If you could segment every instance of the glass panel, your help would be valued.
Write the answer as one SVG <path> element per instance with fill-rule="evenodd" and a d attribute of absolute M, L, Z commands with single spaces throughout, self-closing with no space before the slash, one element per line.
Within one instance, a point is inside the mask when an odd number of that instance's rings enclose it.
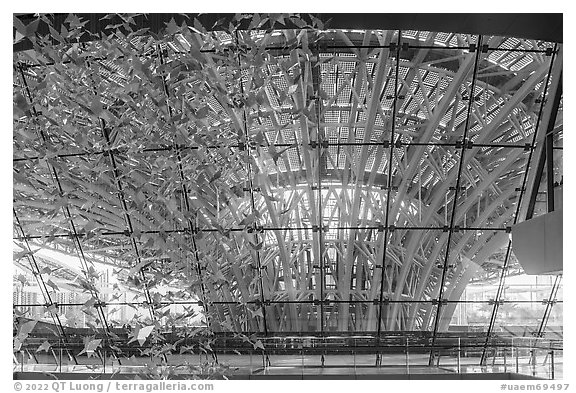
<path fill-rule="evenodd" d="M 316 332 L 321 331 L 321 321 L 320 314 L 321 308 L 319 304 L 314 304 L 312 300 L 302 299 L 300 304 L 276 302 L 267 307 L 267 316 L 268 332 L 272 334 L 282 332 Z"/>
<path fill-rule="evenodd" d="M 61 198 L 56 183 L 53 179 L 53 168 L 47 164 L 45 160 L 14 162 L 13 194 L 14 200 L 14 211 L 17 218 L 14 223 L 15 225 L 14 236 L 18 238 L 24 235 L 38 237 L 43 240 L 47 236 L 53 236 L 56 241 L 62 236 L 67 236 L 69 229 L 68 220 L 61 207 L 66 206 L 66 200 Z M 51 163 L 59 164 L 57 159 L 52 159 Z"/>
<path fill-rule="evenodd" d="M 538 332 L 544 313 L 546 306 L 542 303 L 541 294 L 542 288 L 533 284 L 532 280 L 522 281 L 516 280 L 508 283 L 504 289 L 503 298 L 506 301 L 498 307 L 498 311 L 495 323 L 495 332 L 505 335 L 510 335 L 524 337 L 531 336 Z M 534 292 L 530 292 L 527 288 L 531 288 Z"/>
<path fill-rule="evenodd" d="M 109 347 L 94 356 L 80 355 L 87 338 L 101 333 L 105 323 L 123 340 L 126 372 L 143 371 L 148 360 L 130 340 L 141 328 L 159 323 L 145 348 L 163 332 L 169 342 L 183 328 L 186 334 L 209 327 L 216 352 L 170 353 L 169 364 L 221 362 L 253 373 L 277 367 L 328 367 L 387 366 L 399 373 L 434 364 L 434 371 L 455 372 L 479 364 L 493 311 L 498 310 L 486 354 L 488 370 L 505 372 L 517 364 L 519 372 L 550 378 L 552 350 L 562 372 L 562 289 L 553 293 L 553 276 L 525 276 L 514 255 L 505 260 L 509 236 L 505 229 L 514 217 L 539 113 L 542 107 L 550 62 L 550 42 L 475 35 L 418 31 L 392 31 L 269 29 L 255 22 L 236 36 L 220 31 L 201 36 L 188 30 L 157 42 L 146 36 L 77 45 L 54 44 L 55 52 L 34 55 L 34 50 L 16 54 L 15 61 L 39 64 L 14 67 L 14 236 L 28 235 L 38 267 L 26 260 L 24 239 L 17 239 L 13 294 L 16 322 L 35 317 L 55 331 L 59 321 L 69 330 L 68 342 L 52 343 L 53 355 L 23 349 L 14 359 L 32 369 L 37 361 L 75 371 L 100 370 L 115 363 Z M 554 134 L 554 181 L 559 192 L 563 183 L 561 113 Z M 545 175 L 535 214 L 545 212 Z M 36 107 L 28 111 L 24 81 L 28 84 Z M 69 210 L 79 239 L 69 237 L 71 226 L 63 207 Z M 60 49 L 67 52 L 68 60 L 51 59 Z M 66 346 L 80 359 L 76 368 L 73 356 L 62 355 Z M 507 267 L 500 297 L 498 291 L 504 263 Z M 57 340 L 53 331 L 33 338 Z M 47 288 L 32 275 L 39 269 Z"/>

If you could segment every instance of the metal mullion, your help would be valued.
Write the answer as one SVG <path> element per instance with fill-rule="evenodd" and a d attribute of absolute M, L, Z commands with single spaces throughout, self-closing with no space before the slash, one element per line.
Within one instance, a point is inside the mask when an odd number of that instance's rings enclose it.
<path fill-rule="evenodd" d="M 81 152 L 79 153 L 74 153 L 60 154 L 56 155 L 57 158 L 78 157 L 87 155 L 100 154 L 103 152 Z M 13 162 L 20 162 L 38 160 L 42 158 L 38 156 L 33 156 L 35 157 L 29 157 L 13 158 Z"/>
<path fill-rule="evenodd" d="M 554 172 L 553 145 L 553 133 L 548 133 L 546 136 L 544 149 L 546 152 L 546 191 L 547 209 L 548 213 L 555 211 Z"/>
<path fill-rule="evenodd" d="M 389 49 L 391 45 L 328 45 L 324 47 L 326 50 L 335 49 Z M 469 50 L 471 46 L 459 46 L 409 45 L 408 48 L 417 50 L 424 49 L 458 50 Z M 521 53 L 547 53 L 547 50 L 543 49 L 510 49 L 495 47 L 487 47 L 488 51 L 514 52 Z M 25 69 L 33 68 L 46 67 L 56 65 L 52 62 L 48 62 L 43 64 L 38 63 L 26 64 L 22 64 Z M 263 49 L 265 50 L 274 51 L 286 51 L 286 53 L 279 53 L 282 54 L 287 54 L 291 50 L 290 47 L 284 46 L 271 46 Z M 101 57 L 93 58 L 94 61 L 101 61 L 122 60 L 126 57 L 122 55 L 110 60 L 108 57 Z M 216 49 L 200 49 L 199 53 L 217 53 Z M 157 56 L 153 54 L 140 54 L 137 56 L 146 56 L 150 58 L 154 58 Z M 69 64 L 73 62 L 72 60 L 65 60 L 60 64 Z M 175 54 L 187 54 L 187 52 L 175 50 Z M 302 49 L 302 46 L 297 46 L 293 49 Z M 477 48 L 481 50 L 483 48 Z"/>
<path fill-rule="evenodd" d="M 260 290 L 260 296 L 263 318 L 264 332 L 265 336 L 268 336 L 268 330 L 266 316 L 266 302 L 264 297 L 264 293 L 261 262 L 259 250 L 254 250 L 256 254 L 257 265 L 259 278 Z M 252 214 L 257 211 L 255 203 L 252 176 L 252 170 L 250 160 L 247 160 L 247 172 L 249 185 L 249 189 L 251 201 L 251 206 Z M 248 157 L 251 157 L 251 149 L 248 145 L 249 136 L 247 128 L 247 123 L 246 108 L 243 108 L 243 119 L 244 137 L 246 141 L 246 153 Z M 243 78 L 241 70 L 241 62 L 240 55 L 238 52 L 237 55 L 238 67 L 240 71 L 240 86 L 241 94 L 244 95 L 244 91 Z M 258 231 L 255 231 L 254 237 L 258 245 L 260 242 Z M 239 47 L 238 31 L 235 32 L 236 47 Z"/>
<path fill-rule="evenodd" d="M 30 246 L 29 242 L 25 239 L 26 247 L 29 253 L 27 257 L 34 276 L 40 288 L 47 305 L 51 306 L 55 305 L 51 297 L 35 257 Z M 66 334 L 63 326 L 58 315 L 52 311 L 49 311 L 54 324 L 58 326 L 60 333 L 60 337 L 66 341 L 66 345 L 68 345 L 68 337 Z M 14 208 L 13 207 L 13 212 L 17 225 L 24 236 L 24 230 Z M 76 365 L 79 364 L 74 354 L 67 347 L 67 352 Z"/>
<path fill-rule="evenodd" d="M 540 152 L 540 153 L 533 183 L 533 187 L 527 209 L 526 218 L 528 219 L 533 216 L 537 193 L 540 185 L 547 156 L 549 155 L 553 156 L 553 150 L 556 149 L 553 145 L 553 141 L 552 137 L 560 102 L 563 92 L 562 82 L 557 87 L 553 101 L 551 115 L 547 125 L 544 145 Z M 539 126 L 541 115 L 545 101 L 542 98 L 540 112 L 537 122 L 537 126 Z M 545 97 L 548 86 L 549 80 L 547 77 L 546 87 L 544 94 Z M 549 70 L 549 76 L 552 71 L 552 67 L 551 66 Z M 562 72 L 560 72 L 559 78 L 562 79 Z M 548 191 L 550 191 L 550 184 L 548 184 Z M 532 147 L 535 143 L 535 138 L 532 144 Z M 552 194 L 553 192 L 553 183 L 552 185 Z M 553 53 L 557 53 L 556 49 Z M 553 146 L 548 146 L 549 143 Z M 548 166 L 548 171 L 551 171 Z"/>
<path fill-rule="evenodd" d="M 317 61 L 315 65 L 310 62 L 310 69 L 312 76 L 312 81 L 314 94 L 316 97 L 316 112 L 317 120 L 316 151 L 318 158 L 318 179 L 317 186 L 318 196 L 317 200 L 318 204 L 318 234 L 319 250 L 320 290 L 320 319 L 321 335 L 324 334 L 324 300 L 325 295 L 324 290 L 325 282 L 324 252 L 323 235 L 324 231 L 322 197 L 322 145 L 325 135 L 321 137 L 320 122 L 321 113 L 320 104 L 321 99 L 319 94 L 320 88 L 320 65 Z M 317 59 L 319 56 L 319 50 L 315 51 Z"/>
<path fill-rule="evenodd" d="M 502 270 L 499 280 L 499 284 L 495 299 L 495 303 L 492 312 L 483 350 L 480 361 L 480 365 L 485 365 L 487 349 L 490 337 L 493 331 L 499 304 L 503 291 L 505 279 L 512 247 L 512 242 L 510 239 L 508 242 L 506 255 L 503 263 Z M 517 223 L 519 217 L 520 209 L 525 192 L 524 191 L 528 177 L 528 172 L 533 155 L 534 149 L 531 148 L 526 166 L 527 170 L 525 169 L 521 188 L 518 199 L 516 211 L 513 224 Z M 556 57 L 558 44 L 555 44 L 545 84 L 543 97 L 546 97 L 554 63 Z M 532 138 L 531 146 L 534 147 L 542 116 L 545 100 L 542 99 L 537 120 Z M 533 212 L 527 211 L 527 219 L 532 217 Z M 561 92 L 562 83 L 557 87 Z M 542 153 L 544 155 L 544 148 Z"/>
<path fill-rule="evenodd" d="M 560 284 L 562 278 L 562 274 L 556 276 L 550 294 L 549 298 L 546 304 L 546 308 L 536 336 L 539 337 L 543 337 L 545 328 L 546 329 L 549 317 L 552 310 L 553 306 L 556 302 L 556 297 Z"/>
<path fill-rule="evenodd" d="M 122 187 L 120 179 L 119 171 L 114 158 L 114 153 L 108 132 L 107 132 L 105 120 L 99 117 L 98 116 L 99 123 L 99 127 L 105 139 L 108 150 L 105 152 L 109 155 L 113 170 L 118 194 L 123 210 L 127 225 L 128 225 L 129 233 L 132 245 L 139 265 L 141 262 L 140 254 L 135 239 L 132 237 L 133 229 Z M 157 321 L 154 312 L 154 307 L 150 293 L 146 281 L 146 277 L 144 271 L 140 268 L 140 274 L 142 278 L 144 286 L 144 293 L 152 321 Z M 92 61 L 88 57 L 87 62 Z M 94 86 L 92 89 L 96 90 Z"/>
<path fill-rule="evenodd" d="M 398 30 L 398 33 L 396 49 L 396 58 L 395 77 L 394 98 L 392 112 L 392 119 L 391 134 L 389 144 L 388 170 L 386 198 L 385 223 L 385 227 L 383 237 L 383 253 L 381 267 L 380 292 L 379 301 L 378 324 L 377 332 L 378 340 L 380 340 L 382 329 L 382 315 L 383 309 L 382 309 L 384 293 L 385 266 L 386 262 L 386 256 L 388 249 L 389 214 L 390 210 L 390 200 L 392 185 L 392 169 L 395 144 L 395 127 L 397 111 L 398 91 L 398 84 L 400 61 L 400 43 L 402 36 L 402 30 Z"/>
<path fill-rule="evenodd" d="M 28 240 L 52 238 L 78 237 L 79 238 L 86 236 L 86 233 L 78 233 L 74 234 L 66 233 L 60 234 L 42 235 L 15 236 L 12 240 Z M 455 226 L 449 227 L 437 226 L 424 227 L 426 226 L 387 226 L 388 229 L 401 230 L 445 230 L 455 229 Z M 510 227 L 459 227 L 458 231 L 510 231 Z M 281 230 L 290 231 L 313 230 L 311 227 L 262 227 L 262 231 L 270 231 Z M 214 228 L 205 228 L 199 229 L 195 229 L 200 232 L 216 232 L 222 230 L 233 232 L 242 232 L 246 230 L 245 226 L 233 228 L 224 228 L 220 229 Z M 187 233 L 191 230 L 188 228 L 185 229 L 167 230 L 162 231 L 156 230 L 148 230 L 140 231 L 141 234 L 178 233 Z M 331 229 L 344 230 L 355 229 L 360 230 L 364 229 L 373 230 L 381 229 L 381 226 L 340 226 L 334 227 Z M 102 232 L 99 236 L 125 236 L 127 232 Z M 386 230 L 386 225 L 382 227 Z"/>
<path fill-rule="evenodd" d="M 84 274 L 88 280 L 88 265 L 80 242 L 77 233 L 70 211 L 67 205 L 63 205 L 62 208 L 64 215 L 68 220 L 74 236 L 73 237 L 75 241 L 81 264 L 85 270 Z M 25 86 L 28 98 L 32 107 L 32 111 L 36 119 L 38 118 L 38 114 L 34 105 L 27 81 L 21 67 L 19 67 L 20 72 L 24 86 Z M 56 170 L 54 166 L 48 162 L 45 163 L 52 172 L 53 178 L 52 180 L 56 183 L 60 196 L 63 197 L 64 193 Z M 98 313 L 104 328 L 108 335 L 110 329 L 102 308 L 98 306 Z M 101 302 L 98 293 L 95 289 L 90 288 L 91 295 L 100 303 Z M 47 141 L 47 137 L 44 132 L 39 132 L 43 142 L 46 144 Z"/>
<path fill-rule="evenodd" d="M 170 146 L 164 146 L 145 148 L 140 152 L 151 152 L 170 151 L 176 149 L 180 151 L 187 150 L 197 150 L 200 146 L 184 146 L 176 144 Z M 533 149 L 525 145 L 501 143 L 491 143 L 477 144 L 473 143 L 470 147 L 477 148 L 504 148 Z M 439 146 L 456 147 L 457 143 L 443 142 L 402 142 L 398 141 L 396 146 Z M 382 146 L 381 142 L 327 142 L 328 146 L 334 146 L 338 147 L 338 155 L 341 146 Z M 106 154 L 109 152 L 103 151 L 93 151 L 59 154 L 54 157 L 60 158 L 77 157 Z M 13 162 L 23 162 L 43 159 L 39 155 L 32 157 L 23 157 L 13 158 Z M 300 143 L 292 144 L 286 143 L 277 143 L 275 147 L 302 147 L 308 144 Z M 204 146 L 208 149 L 218 149 L 222 146 Z M 553 150 L 562 150 L 563 147 L 554 146 Z M 242 145 L 230 145 L 230 147 L 239 147 Z M 267 147 L 267 145 L 256 145 L 259 147 Z M 115 151 L 122 151 L 122 149 L 112 149 Z"/>
<path fill-rule="evenodd" d="M 450 250 L 450 245 L 454 231 L 453 230 L 458 199 L 458 194 L 462 178 L 462 172 L 464 165 L 464 159 L 472 109 L 473 100 L 469 99 L 468 105 L 461 150 L 456 183 L 453 200 L 452 209 L 450 220 L 450 226 L 446 245 L 446 249 L 439 289 L 438 301 L 435 318 L 432 339 L 431 349 L 429 361 L 429 366 L 433 365 L 434 354 L 433 349 L 436 340 L 442 307 L 443 288 L 445 284 L 448 268 L 448 262 Z M 477 79 L 478 66 L 481 54 L 480 48 L 476 53 L 470 89 L 470 97 L 474 96 L 475 86 Z M 479 47 L 482 41 L 482 34 L 477 37 L 477 46 Z"/>
<path fill-rule="evenodd" d="M 424 300 L 402 300 L 384 299 L 383 304 L 391 303 L 389 304 L 398 303 L 413 304 L 417 303 L 424 304 L 432 304 L 436 303 L 436 299 Z M 493 304 L 495 300 L 446 300 L 445 303 L 460 304 Z M 369 304 L 380 303 L 379 300 L 329 300 L 328 303 L 334 303 Z M 163 306 L 170 305 L 200 305 L 201 301 L 192 300 L 188 301 L 162 301 L 158 303 Z M 270 300 L 266 303 L 275 304 L 297 304 L 306 303 L 313 304 L 315 300 Z M 542 301 L 536 300 L 501 300 L 500 304 L 542 304 Z M 251 300 L 246 302 L 236 301 L 214 301 L 213 304 L 234 304 L 238 305 L 247 304 L 260 304 L 260 300 Z M 132 306 L 140 304 L 136 302 L 110 302 L 106 305 L 115 306 Z M 14 307 L 46 307 L 42 304 L 14 304 Z M 85 305 L 84 303 L 58 303 L 59 306 L 69 307 Z M 553 303 L 563 304 L 562 299 Z"/>
<path fill-rule="evenodd" d="M 196 268 L 200 283 L 203 300 L 202 304 L 208 320 L 208 313 L 209 315 L 206 291 L 202 277 L 202 270 L 198 253 L 198 250 L 195 239 L 195 229 L 191 219 L 187 218 L 188 226 L 191 233 L 191 237 L 193 249 L 193 254 L 196 260 Z M 177 154 L 178 164 L 180 179 L 182 183 L 181 187 L 186 210 L 187 213 L 191 213 L 190 208 L 187 188 L 185 184 L 185 178 L 182 165 L 181 148 L 174 140 L 174 148 Z M 168 110 L 171 118 L 173 117 L 173 110 L 169 102 L 169 92 L 167 82 L 163 74 L 162 78 Z M 160 60 L 162 66 L 164 62 L 161 49 L 159 45 L 157 45 L 158 56 Z"/>
<path fill-rule="evenodd" d="M 340 70 L 338 66 L 338 62 L 337 64 L 336 62 L 335 67 L 336 72 L 335 75 L 334 89 L 335 95 L 335 103 L 339 102 L 338 101 L 338 79 Z M 339 168 L 339 160 L 341 149 L 339 145 L 337 146 L 336 157 L 336 168 Z M 338 120 L 340 121 L 342 118 L 342 111 L 338 111 Z M 339 137 L 341 127 L 335 127 Z M 344 72 L 342 75 L 344 79 Z M 331 55 L 334 56 L 334 54 Z"/>
<path fill-rule="evenodd" d="M 104 119 L 100 119 L 100 127 L 103 135 L 109 148 L 109 156 L 113 169 L 116 182 L 117 190 L 120 201 L 121 202 L 124 214 L 129 231 L 129 235 L 133 234 L 133 228 L 130 216 L 129 217 L 128 209 L 120 179 L 119 171 L 112 152 L 110 139 L 106 127 Z M 144 286 L 144 293 L 152 320 L 155 321 L 156 319 L 154 312 L 154 308 L 151 296 L 146 281 L 146 277 L 143 270 L 140 268 L 140 274 L 143 280 Z M 141 258 L 135 239 L 131 236 L 130 236 L 133 249 L 136 255 L 137 260 L 137 264 L 141 264 Z"/>
<path fill-rule="evenodd" d="M 91 151 L 83 152 L 58 154 L 54 157 L 61 158 L 76 157 L 96 155 L 106 154 L 108 152 L 104 150 L 98 151 Z M 173 147 L 159 147 L 155 148 L 146 148 L 141 151 L 143 152 L 150 152 L 169 151 L 173 149 Z M 13 162 L 19 162 L 37 160 L 43 158 L 38 156 L 28 157 L 13 158 Z M 198 149 L 198 146 L 180 146 L 179 149 Z M 209 148 L 220 148 L 217 146 L 212 146 Z M 122 149 L 113 149 L 119 151 Z"/>
<path fill-rule="evenodd" d="M 89 279 L 88 275 L 89 267 L 88 263 L 86 260 L 83 249 L 81 243 L 77 234 L 76 228 L 74 223 L 68 206 L 63 206 L 64 215 L 67 217 L 72 230 L 73 236 L 72 236 L 75 241 L 75 245 L 79 254 L 80 260 L 82 265 L 85 270 L 86 279 Z M 102 308 L 103 307 L 97 307 L 100 315 L 101 320 L 108 335 L 110 329 Z M 53 172 L 61 197 L 63 196 L 63 191 L 56 171 L 54 167 L 52 167 Z M 95 289 L 91 287 L 90 290 L 92 296 L 101 304 L 101 300 L 99 296 L 99 292 Z"/>

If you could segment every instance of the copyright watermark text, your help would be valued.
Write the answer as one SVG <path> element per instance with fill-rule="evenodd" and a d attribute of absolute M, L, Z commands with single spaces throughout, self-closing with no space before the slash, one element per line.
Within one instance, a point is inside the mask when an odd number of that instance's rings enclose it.
<path fill-rule="evenodd" d="M 164 381 L 156 382 L 133 382 L 117 381 L 95 382 L 59 381 L 52 382 L 29 382 L 31 383 L 14 382 L 14 391 L 39 391 L 66 392 L 81 391 L 96 392 L 100 393 L 114 391 L 146 392 L 165 391 L 213 391 L 215 386 L 211 383 L 189 383 L 181 381 L 168 382 Z"/>
<path fill-rule="evenodd" d="M 500 387 L 502 391 L 558 391 L 567 390 L 570 384 L 552 383 L 533 383 L 529 384 L 513 383 L 501 383 Z"/>

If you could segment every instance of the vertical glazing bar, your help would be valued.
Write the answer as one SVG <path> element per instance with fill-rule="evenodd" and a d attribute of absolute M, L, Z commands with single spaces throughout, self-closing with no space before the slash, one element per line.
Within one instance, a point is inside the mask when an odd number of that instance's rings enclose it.
<path fill-rule="evenodd" d="M 206 320 L 209 325 L 211 324 L 211 319 L 209 315 L 208 303 L 208 299 L 202 274 L 202 270 L 196 239 L 197 222 L 195 227 L 190 216 L 187 220 L 191 238 L 192 252 L 196 262 L 196 268 L 201 290 L 202 302 L 202 306 L 206 315 Z M 182 162 L 181 148 L 177 143 L 175 138 L 173 145 L 177 153 L 178 165 L 178 170 L 181 182 L 181 187 L 186 213 L 190 214 L 191 213 L 188 190 L 186 186 L 186 176 L 185 178 Z M 163 74 L 162 79 L 168 109 L 170 117 L 173 118 L 173 110 L 169 100 L 170 96 L 168 88 L 168 84 Z M 160 45 L 157 45 L 158 58 L 162 67 L 165 64 Z"/>
<path fill-rule="evenodd" d="M 59 371 L 61 374 L 62 370 L 63 350 L 62 345 L 62 340 L 59 336 L 58 338 L 59 346 Z"/>
<path fill-rule="evenodd" d="M 268 327 L 266 309 L 266 300 L 264 294 L 264 290 L 262 274 L 263 267 L 261 261 L 260 252 L 259 250 L 255 250 L 258 273 L 258 279 L 260 290 L 260 300 L 262 311 L 262 319 L 264 335 L 268 337 Z M 252 214 L 256 214 L 257 210 L 254 195 L 254 187 L 252 173 L 253 172 L 250 160 L 248 159 L 246 163 L 246 170 L 248 178 L 251 208 Z M 246 153 L 248 157 L 252 157 L 251 149 L 248 145 L 249 138 L 246 108 L 243 108 L 243 121 L 244 135 L 246 146 Z M 242 95 L 245 95 L 244 88 L 243 78 L 241 70 L 242 65 L 239 50 L 236 54 L 239 70 L 240 68 L 240 90 Z M 258 234 L 258 230 L 255 230 L 254 236 L 256 244 L 260 244 L 260 237 Z M 239 47 L 239 38 L 238 31 L 236 31 L 235 38 L 236 47 Z M 264 234 L 262 241 L 264 242 L 265 238 Z"/>
<path fill-rule="evenodd" d="M 392 183 L 392 172 L 395 143 L 396 119 L 398 97 L 398 80 L 400 65 L 400 53 L 402 30 L 398 30 L 398 33 L 396 49 L 396 60 L 394 93 L 391 126 L 391 131 L 389 143 L 388 172 L 386 180 L 386 196 L 385 221 L 383 239 L 383 253 L 381 265 L 380 293 L 378 307 L 379 312 L 377 313 L 378 321 L 378 331 L 377 329 L 378 338 L 380 339 L 382 329 L 383 311 L 384 289 L 386 258 L 388 250 L 388 238 L 390 219 L 389 221 L 390 202 Z M 386 328 L 390 329 L 393 328 L 389 326 Z"/>
<path fill-rule="evenodd" d="M 461 372 L 461 357 L 460 359 L 461 353 L 461 339 L 462 338 L 458 337 L 457 356 L 457 373 L 460 374 Z"/>
<path fill-rule="evenodd" d="M 410 374 L 410 370 L 409 351 L 409 339 L 407 336 L 405 339 L 405 358 L 406 374 L 408 375 Z"/>
<path fill-rule="evenodd" d="M 512 243 L 510 239 L 507 246 L 507 249 L 500 275 L 499 282 L 491 315 L 490 321 L 486 335 L 484 348 L 480 360 L 480 365 L 484 364 L 486 359 L 486 349 L 494 328 L 501 297 L 504 291 L 504 286 L 506 274 L 509 267 L 509 262 Z M 526 168 L 530 168 L 530 164 L 532 160 L 535 145 L 540 127 L 545 100 L 542 99 L 535 127 L 535 131 L 532 136 L 531 147 Z M 555 62 L 556 54 L 558 50 L 558 44 L 556 44 L 551 58 L 545 85 L 543 97 L 546 97 L 551 76 Z M 520 191 L 518 198 L 513 224 L 517 224 L 519 217 L 523 199 L 526 193 L 524 191 Z M 528 180 L 528 170 L 525 170 L 522 182 L 521 190 L 525 188 Z M 531 213 L 528 211 L 526 219 L 531 218 Z M 537 186 L 534 192 L 537 192 Z M 559 87 L 561 90 L 561 83 Z"/>
<path fill-rule="evenodd" d="M 450 223 L 444 224 L 449 226 L 448 237 L 446 243 L 446 250 L 443 263 L 437 300 L 436 313 L 434 318 L 432 338 L 432 348 L 434 347 L 439 327 L 440 320 L 442 312 L 444 288 L 446 281 L 448 270 L 448 264 L 450 252 L 450 245 L 453 238 L 457 204 L 458 204 L 458 194 L 461 187 L 463 168 L 464 168 L 466 148 L 470 123 L 470 119 L 472 115 L 472 107 L 474 100 L 479 64 L 481 55 L 481 51 L 477 50 L 475 57 L 469 96 L 469 102 L 466 111 L 466 117 L 464 125 L 464 131 L 462 137 L 462 146 L 460 149 L 460 156 L 458 166 L 458 170 L 456 178 L 456 182 L 451 212 Z M 478 48 L 482 41 L 482 34 L 477 37 Z M 431 350 L 430 355 L 429 364 L 431 365 L 433 361 L 433 353 Z M 445 205 L 445 222 L 447 219 L 447 205 Z M 445 195 L 445 202 L 447 203 L 447 192 Z"/>
<path fill-rule="evenodd" d="M 552 213 L 555 209 L 554 202 L 554 176 L 553 143 L 553 133 L 551 132 L 546 135 L 545 146 L 546 152 L 547 186 L 547 211 Z"/>
<path fill-rule="evenodd" d="M 304 371 L 304 367 L 305 363 L 304 358 L 304 347 L 301 343 L 300 345 L 300 349 L 301 365 L 301 375 L 303 379 Z"/>
<path fill-rule="evenodd" d="M 356 375 L 356 345 L 356 341 L 354 338 L 354 346 L 352 350 L 353 350 L 353 356 L 354 372 L 355 377 Z"/>

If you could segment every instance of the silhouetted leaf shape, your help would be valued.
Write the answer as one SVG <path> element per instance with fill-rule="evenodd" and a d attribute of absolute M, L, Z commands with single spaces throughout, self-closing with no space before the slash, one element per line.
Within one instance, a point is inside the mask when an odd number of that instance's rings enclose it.
<path fill-rule="evenodd" d="M 180 28 L 176 23 L 173 17 L 167 24 L 166 31 L 169 34 L 175 34 L 179 32 L 180 32 L 181 29 Z"/>
<path fill-rule="evenodd" d="M 27 32 L 26 25 L 24 25 L 20 19 L 15 15 L 13 17 L 13 23 L 14 29 L 15 27 L 17 31 L 24 36 L 26 36 Z"/>
<path fill-rule="evenodd" d="M 34 320 L 25 323 L 20 326 L 18 330 L 18 336 L 22 342 L 23 341 L 24 341 L 32 331 L 36 325 L 38 321 Z"/>
<path fill-rule="evenodd" d="M 214 274 L 214 277 L 215 281 L 226 281 L 226 277 L 224 275 L 221 270 L 217 270 Z"/>
<path fill-rule="evenodd" d="M 92 356 L 96 350 L 100 347 L 102 339 L 91 339 L 87 337 L 85 340 L 84 346 L 83 350 L 78 354 L 80 355 L 86 353 L 88 357 Z"/>
<path fill-rule="evenodd" d="M 256 349 L 260 349 L 264 350 L 264 347 L 262 342 L 260 341 L 262 340 L 257 340 L 257 341 L 253 343 L 253 346 L 256 351 Z"/>
<path fill-rule="evenodd" d="M 261 307 L 256 310 L 254 310 L 248 309 L 252 316 L 253 317 L 258 317 L 256 316 L 263 318 L 263 311 Z"/>
<path fill-rule="evenodd" d="M 83 306 L 85 308 L 89 308 L 93 307 L 96 303 L 96 299 L 95 299 L 92 297 L 85 302 Z"/>
<path fill-rule="evenodd" d="M 203 106 L 203 107 L 197 110 L 195 114 L 197 118 L 202 119 L 206 118 L 208 116 L 209 110 L 208 106 Z"/>
<path fill-rule="evenodd" d="M 34 253 L 27 250 L 23 250 L 18 252 L 13 255 L 13 260 L 16 261 L 21 259 L 22 258 L 32 254 Z"/>
<path fill-rule="evenodd" d="M 51 348 L 51 344 L 47 341 L 44 341 L 37 349 L 36 352 L 43 352 L 41 351 L 49 352 L 47 351 Z"/>
<path fill-rule="evenodd" d="M 55 292 L 57 292 L 61 289 L 50 279 L 46 282 L 46 285 L 50 286 Z"/>
<path fill-rule="evenodd" d="M 260 242 L 256 244 L 249 241 L 248 244 L 249 242 L 250 247 L 257 251 L 261 249 L 262 249 L 263 243 L 264 242 Z"/>
<path fill-rule="evenodd" d="M 26 285 L 28 282 L 26 278 L 23 274 L 19 274 L 17 278 L 18 281 L 21 282 L 22 285 Z"/>
<path fill-rule="evenodd" d="M 22 94 L 18 93 L 19 94 L 16 94 L 13 100 L 16 108 L 19 111 L 23 114 L 24 114 L 28 111 L 30 107 L 26 99 Z"/>
<path fill-rule="evenodd" d="M 32 37 L 36 33 L 40 20 L 41 19 L 37 19 L 35 20 L 26 26 L 26 37 Z"/>
<path fill-rule="evenodd" d="M 222 172 L 220 169 L 213 174 L 209 180 L 209 183 L 211 183 L 218 179 L 222 176 Z"/>
<path fill-rule="evenodd" d="M 95 97 L 91 104 L 90 109 L 94 115 L 99 116 L 102 114 L 103 108 L 99 98 L 97 97 Z"/>
<path fill-rule="evenodd" d="M 239 222 L 238 225 L 243 226 L 248 226 L 254 223 L 255 219 L 255 218 L 254 214 L 251 213 Z"/>
<path fill-rule="evenodd" d="M 141 346 L 144 345 L 144 344 L 146 340 L 150 335 L 154 328 L 153 324 L 152 326 L 147 326 L 142 328 L 139 330 L 136 338 Z"/>
<path fill-rule="evenodd" d="M 263 145 L 265 143 L 265 139 L 263 134 L 260 130 L 260 132 L 258 132 L 254 138 L 254 142 L 255 142 L 259 145 Z"/>
<path fill-rule="evenodd" d="M 280 199 L 272 195 L 267 194 L 263 193 L 264 197 L 270 200 L 271 201 L 278 202 L 282 199 Z"/>
<path fill-rule="evenodd" d="M 133 276 L 140 272 L 143 268 L 151 264 L 152 262 L 148 260 L 144 261 L 142 261 L 130 269 L 128 273 L 130 275 L 128 276 Z"/>
<path fill-rule="evenodd" d="M 45 274 L 50 275 L 53 271 L 50 267 L 46 266 L 44 267 L 39 271 L 41 274 Z"/>

